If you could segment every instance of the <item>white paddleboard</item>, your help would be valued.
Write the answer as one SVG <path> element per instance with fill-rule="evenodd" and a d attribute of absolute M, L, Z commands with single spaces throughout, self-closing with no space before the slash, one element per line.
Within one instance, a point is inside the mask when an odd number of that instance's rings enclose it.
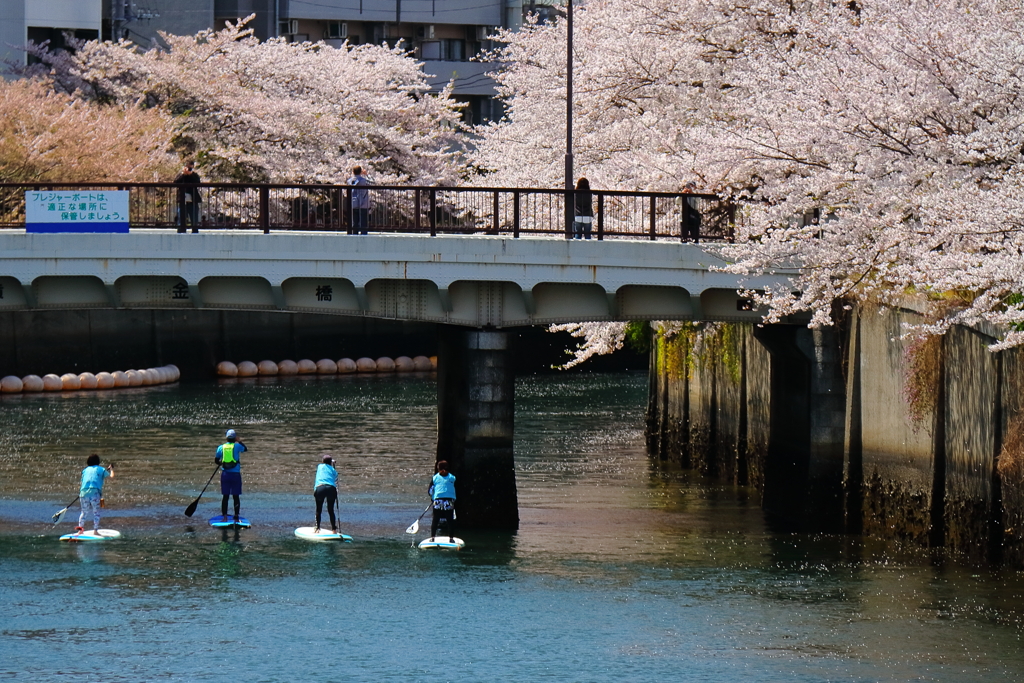
<path fill-rule="evenodd" d="M 219 528 L 250 528 L 251 525 L 248 519 L 244 517 L 238 517 L 238 521 L 236 523 L 234 516 L 230 515 L 226 516 L 218 515 L 209 519 L 209 523 L 212 527 Z"/>
<path fill-rule="evenodd" d="M 352 542 L 352 537 L 348 535 L 337 533 L 323 529 L 317 530 L 313 527 L 300 527 L 295 529 L 294 535 L 299 538 L 312 541 L 337 541 Z"/>
<path fill-rule="evenodd" d="M 122 534 L 118 531 L 109 529 L 102 529 L 95 531 L 94 530 L 72 533 L 61 536 L 59 540 L 66 542 L 92 542 L 103 541 L 120 538 Z"/>
<path fill-rule="evenodd" d="M 419 545 L 419 549 L 431 549 L 435 548 L 442 549 L 449 549 L 460 550 L 465 546 L 465 542 L 456 536 L 451 542 L 448 536 L 438 536 L 425 539 Z"/>

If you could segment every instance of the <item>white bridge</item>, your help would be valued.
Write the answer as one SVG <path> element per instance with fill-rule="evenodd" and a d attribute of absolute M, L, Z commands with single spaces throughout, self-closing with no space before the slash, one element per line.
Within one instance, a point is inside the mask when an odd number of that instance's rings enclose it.
<path fill-rule="evenodd" d="M 262 234 L 209 230 L 197 235 L 135 229 L 129 234 L 58 234 L 0 233 L 0 311 L 103 308 L 274 310 L 426 321 L 464 326 L 500 328 L 541 323 L 658 319 L 677 320 L 753 321 L 762 318 L 736 291 L 740 285 L 754 289 L 789 281 L 783 276 L 753 278 L 742 283 L 736 276 L 711 269 L 723 263 L 696 244 L 630 240 L 600 241 L 482 236 L 358 235 L 309 232 Z"/>

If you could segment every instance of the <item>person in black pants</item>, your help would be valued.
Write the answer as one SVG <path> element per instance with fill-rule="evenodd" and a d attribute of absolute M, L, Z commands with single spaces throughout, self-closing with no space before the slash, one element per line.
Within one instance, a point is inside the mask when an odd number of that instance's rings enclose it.
<path fill-rule="evenodd" d="M 688 241 L 699 242 L 702 216 L 699 210 L 699 198 L 695 197 L 688 197 L 684 199 L 683 208 L 684 212 L 683 223 L 684 238 Z M 684 193 L 694 193 L 696 190 L 696 184 L 691 181 L 685 184 Z"/>
<path fill-rule="evenodd" d="M 188 161 L 179 175 L 175 178 L 174 183 L 180 186 L 178 192 L 178 198 L 179 214 L 178 218 L 179 232 L 185 232 L 186 223 L 192 226 L 192 232 L 197 233 L 198 229 L 200 210 L 202 199 L 198 186 L 201 181 L 199 174 L 194 169 L 193 161 Z M 179 210 L 184 205 L 184 211 Z"/>
<path fill-rule="evenodd" d="M 337 472 L 334 466 L 334 459 L 328 454 L 323 454 L 322 463 L 318 465 L 314 487 L 314 496 L 316 503 L 315 531 L 319 533 L 323 506 L 326 501 L 333 533 L 337 533 L 337 522 L 334 509 L 337 499 Z"/>

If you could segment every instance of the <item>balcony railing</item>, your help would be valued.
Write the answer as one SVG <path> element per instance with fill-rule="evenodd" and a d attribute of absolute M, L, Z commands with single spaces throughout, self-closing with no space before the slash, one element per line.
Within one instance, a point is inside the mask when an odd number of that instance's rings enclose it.
<path fill-rule="evenodd" d="M 195 226 L 188 221 L 183 187 L 172 183 L 67 183 L 21 184 L 0 183 L 0 229 L 25 229 L 25 193 L 39 191 L 76 191 L 129 190 L 129 223 L 131 228 L 175 229 L 179 232 L 208 230 L 327 231 L 352 234 L 352 192 L 366 190 L 369 194 L 368 231 L 377 234 L 488 235 L 517 238 L 527 236 L 572 237 L 565 220 L 565 201 L 573 202 L 572 194 L 560 189 L 390 186 L 305 185 L 207 183 L 199 186 L 202 198 Z M 594 239 L 670 240 L 696 242 L 703 240 L 731 241 L 736 217 L 734 205 L 710 194 L 611 191 L 593 190 L 593 221 L 590 232 Z"/>

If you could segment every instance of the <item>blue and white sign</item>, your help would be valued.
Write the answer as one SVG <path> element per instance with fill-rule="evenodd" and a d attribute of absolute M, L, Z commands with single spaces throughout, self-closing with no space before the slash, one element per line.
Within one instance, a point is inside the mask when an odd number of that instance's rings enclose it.
<path fill-rule="evenodd" d="M 129 233 L 129 191 L 86 190 L 46 191 L 29 191 L 25 192 L 26 214 L 26 231 L 30 233 Z"/>

